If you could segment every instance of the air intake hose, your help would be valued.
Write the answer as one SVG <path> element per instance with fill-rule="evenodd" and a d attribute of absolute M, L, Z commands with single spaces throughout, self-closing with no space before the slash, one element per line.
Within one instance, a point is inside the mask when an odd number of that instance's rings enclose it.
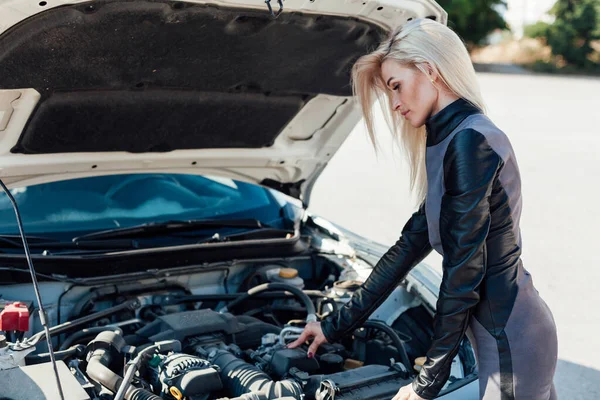
<path fill-rule="evenodd" d="M 284 397 L 291 397 L 295 399 L 300 400 L 303 393 L 300 384 L 292 380 L 283 380 L 275 383 L 269 376 L 257 367 L 248 363 L 225 350 L 214 348 L 210 348 L 209 351 L 211 363 L 217 365 L 220 369 L 220 375 L 223 382 L 224 386 L 228 388 L 232 395 L 240 398 L 277 399 Z"/>

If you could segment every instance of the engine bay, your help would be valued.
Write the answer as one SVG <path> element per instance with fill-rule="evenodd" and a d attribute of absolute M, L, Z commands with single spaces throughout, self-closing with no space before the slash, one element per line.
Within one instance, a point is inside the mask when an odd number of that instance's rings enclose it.
<path fill-rule="evenodd" d="M 362 259 L 323 254 L 316 256 L 234 263 L 221 266 L 169 273 L 153 279 L 120 280 L 105 284 L 66 284 L 59 282 L 43 282 L 40 286 L 46 300 L 50 320 L 56 321 L 50 330 L 65 399 L 135 400 L 140 399 L 212 400 L 311 399 L 390 399 L 400 387 L 412 381 L 430 344 L 433 313 L 416 294 L 401 284 L 359 329 L 338 343 L 323 343 L 314 357 L 307 358 L 307 346 L 289 350 L 286 345 L 298 337 L 307 321 L 324 319 L 346 303 L 373 267 Z M 58 398 L 50 360 L 40 323 L 24 285 L 3 286 L 4 315 L 17 304 L 28 319 L 27 327 L 4 323 L 6 338 L 0 345 L 0 379 L 16 383 L 0 388 L 0 397 L 10 399 Z M 475 359 L 466 340 L 453 364 L 450 384 L 472 373 Z"/>

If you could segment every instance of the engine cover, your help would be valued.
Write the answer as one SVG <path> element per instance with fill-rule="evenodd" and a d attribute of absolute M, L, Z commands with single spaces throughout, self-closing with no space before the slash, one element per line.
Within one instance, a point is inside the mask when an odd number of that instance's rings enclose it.
<path fill-rule="evenodd" d="M 161 316 L 138 331 L 137 334 L 147 338 L 152 342 L 156 342 L 175 339 L 181 341 L 188 337 L 211 333 L 219 332 L 228 335 L 232 335 L 244 331 L 244 326 L 238 322 L 238 319 L 233 315 L 226 313 L 221 314 L 209 309 L 202 309 L 200 310 L 188 311 Z"/>
<path fill-rule="evenodd" d="M 216 344 L 221 342 L 237 344 L 241 348 L 252 348 L 260 345 L 262 336 L 268 333 L 280 333 L 280 328 L 249 316 L 237 316 L 227 313 L 219 313 L 209 309 L 182 312 L 161 316 L 136 332 L 137 335 L 145 338 L 151 342 L 176 339 L 182 342 L 186 339 L 188 344 L 201 345 Z"/>

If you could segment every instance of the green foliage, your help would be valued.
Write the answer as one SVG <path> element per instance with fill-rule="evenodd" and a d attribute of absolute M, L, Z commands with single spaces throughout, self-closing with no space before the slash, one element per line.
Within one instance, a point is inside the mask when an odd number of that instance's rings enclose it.
<path fill-rule="evenodd" d="M 487 35 L 496 29 L 507 29 L 506 22 L 498 10 L 499 9 L 506 6 L 506 0 L 437 0 L 437 3 L 445 9 L 448 13 L 448 26 L 454 30 L 467 44 L 472 45 L 482 44 Z"/>
<path fill-rule="evenodd" d="M 596 38 L 600 38 L 600 1 L 597 1 L 596 4 L 596 8 L 597 20 L 596 29 L 594 33 L 594 35 Z"/>
<path fill-rule="evenodd" d="M 598 0 L 558 0 L 550 12 L 556 17 L 555 21 L 549 28 L 547 32 L 547 42 L 551 47 L 553 54 L 562 56 L 566 63 L 576 66 L 583 67 L 590 65 L 589 55 L 594 51 L 590 45 L 593 40 L 600 38 L 598 34 Z"/>
<path fill-rule="evenodd" d="M 525 26 L 524 31 L 524 36 L 531 38 L 539 38 L 546 39 L 548 34 L 549 29 L 551 25 L 545 22 L 539 21 L 537 23 Z"/>
<path fill-rule="evenodd" d="M 557 66 L 554 62 L 551 62 L 539 60 L 533 63 L 524 65 L 522 66 L 534 72 L 539 73 L 552 74 L 571 75 L 575 75 L 600 76 L 600 65 L 591 64 L 585 67 L 579 67 L 571 65 L 567 65 L 562 67 Z"/>

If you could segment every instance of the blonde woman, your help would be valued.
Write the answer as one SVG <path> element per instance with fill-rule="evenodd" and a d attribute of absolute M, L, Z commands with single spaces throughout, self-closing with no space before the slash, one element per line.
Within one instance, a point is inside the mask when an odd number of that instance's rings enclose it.
<path fill-rule="evenodd" d="M 399 239 L 380 260 L 367 280 L 347 304 L 325 321 L 308 324 L 300 338 L 288 346 L 295 347 L 314 337 L 307 356 L 312 357 L 321 343 L 335 341 L 359 327 L 374 309 L 378 307 L 411 269 L 433 249 L 443 256 L 443 275 L 434 323 L 434 334 L 425 365 L 411 384 L 401 388 L 393 400 L 435 399 L 449 376 L 451 361 L 456 355 L 461 341 L 466 334 L 474 347 L 477 359 L 481 398 L 487 400 L 555 400 L 556 396 L 553 380 L 557 359 L 557 335 L 552 313 L 539 295 L 521 260 L 521 238 L 519 224 L 522 204 L 520 175 L 514 153 L 507 136 L 488 119 L 473 67 L 466 49 L 459 37 L 444 25 L 425 19 L 412 21 L 394 32 L 377 50 L 360 58 L 353 67 L 353 88 L 362 108 L 370 138 L 375 142 L 372 106 L 376 98 L 383 104 L 392 128 L 405 146 L 411 166 L 411 182 L 421 200 L 421 205 L 406 224 Z"/>

